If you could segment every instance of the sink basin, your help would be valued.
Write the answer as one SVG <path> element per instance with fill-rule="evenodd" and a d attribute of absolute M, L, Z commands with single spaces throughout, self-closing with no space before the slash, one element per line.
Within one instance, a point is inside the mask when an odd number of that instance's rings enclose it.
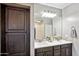
<path fill-rule="evenodd" d="M 35 47 L 40 48 L 40 47 L 44 47 L 49 45 L 49 42 L 47 41 L 43 41 L 45 42 L 35 42 Z"/>
<path fill-rule="evenodd" d="M 71 43 L 71 41 L 63 40 L 58 41 L 61 43 Z"/>
<path fill-rule="evenodd" d="M 44 45 L 49 43 L 46 41 L 42 42 L 35 42 L 35 44 L 40 45 Z"/>

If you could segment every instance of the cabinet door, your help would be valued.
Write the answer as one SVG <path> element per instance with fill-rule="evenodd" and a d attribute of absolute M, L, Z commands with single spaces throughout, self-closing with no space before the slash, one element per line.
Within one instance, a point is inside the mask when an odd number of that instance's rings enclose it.
<path fill-rule="evenodd" d="M 61 45 L 61 56 L 71 56 L 72 54 L 72 44 L 64 44 L 66 45 Z"/>
<path fill-rule="evenodd" d="M 44 52 L 45 56 L 53 56 L 53 52 L 51 51 L 46 51 L 48 52 Z"/>
<path fill-rule="evenodd" d="M 60 50 L 56 50 L 55 52 L 54 50 L 54 56 L 60 56 Z"/>
<path fill-rule="evenodd" d="M 54 56 L 60 56 L 60 46 L 54 46 Z"/>
<path fill-rule="evenodd" d="M 40 53 L 36 53 L 35 56 L 42 56 L 46 55 L 42 52 Z"/>
<path fill-rule="evenodd" d="M 66 56 L 72 56 L 72 51 L 71 47 L 67 47 L 66 50 Z"/>
<path fill-rule="evenodd" d="M 43 48 L 37 48 L 39 49 L 35 49 L 35 56 L 43 56 L 44 55 L 43 50 Z"/>
<path fill-rule="evenodd" d="M 66 54 L 66 49 L 65 48 L 61 48 L 61 56 L 65 56 Z"/>

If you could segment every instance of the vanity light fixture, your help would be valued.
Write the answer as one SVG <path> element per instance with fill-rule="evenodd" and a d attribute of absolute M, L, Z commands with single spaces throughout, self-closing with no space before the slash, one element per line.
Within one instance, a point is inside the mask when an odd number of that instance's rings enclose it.
<path fill-rule="evenodd" d="M 44 17 L 49 18 L 53 18 L 57 15 L 55 13 L 45 12 L 41 12 L 43 18 Z"/>
<path fill-rule="evenodd" d="M 35 22 L 39 23 L 42 21 L 39 20 Z"/>
<path fill-rule="evenodd" d="M 44 21 L 42 20 L 38 20 L 34 22 L 38 23 L 42 23 Z"/>

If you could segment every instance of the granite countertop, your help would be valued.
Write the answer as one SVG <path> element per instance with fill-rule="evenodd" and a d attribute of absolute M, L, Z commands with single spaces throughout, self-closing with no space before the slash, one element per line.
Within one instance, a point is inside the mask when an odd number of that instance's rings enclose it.
<path fill-rule="evenodd" d="M 46 41 L 38 42 L 35 41 L 35 45 L 34 43 L 35 46 L 35 49 L 40 48 L 46 47 L 59 45 L 73 43 L 70 41 L 63 40 L 57 41 L 56 40 L 51 42 Z"/>

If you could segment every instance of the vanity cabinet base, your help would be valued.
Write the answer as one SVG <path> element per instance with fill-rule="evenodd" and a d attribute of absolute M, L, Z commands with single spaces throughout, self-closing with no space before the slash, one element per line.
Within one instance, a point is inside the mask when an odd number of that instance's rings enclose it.
<path fill-rule="evenodd" d="M 72 43 L 68 44 L 58 45 L 57 46 L 47 47 L 35 49 L 35 56 L 72 56 Z"/>

